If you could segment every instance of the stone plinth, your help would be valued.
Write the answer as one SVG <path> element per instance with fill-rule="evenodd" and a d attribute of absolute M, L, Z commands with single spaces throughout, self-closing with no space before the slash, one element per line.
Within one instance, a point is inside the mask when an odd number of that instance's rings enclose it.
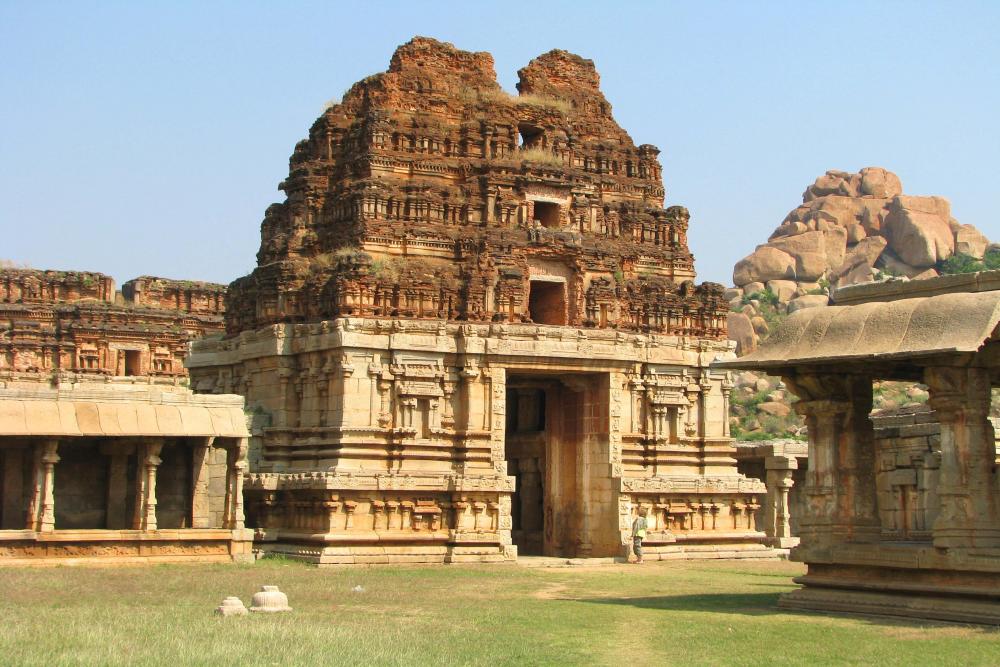
<path fill-rule="evenodd" d="M 515 557 L 517 550 L 570 557 L 624 555 L 633 515 L 642 511 L 648 518 L 647 558 L 706 557 L 774 557 L 755 518 L 766 493 L 764 484 L 736 472 L 732 440 L 725 435 L 728 378 L 707 369 L 708 361 L 731 352 L 728 343 L 675 337 L 528 325 L 478 325 L 351 318 L 329 322 L 273 327 L 230 339 L 207 339 L 196 344 L 188 366 L 196 385 L 229 390 L 242 386 L 254 408 L 274 418 L 251 443 L 257 463 L 246 484 L 249 524 L 256 527 L 260 549 L 325 564 L 351 563 L 501 561 Z"/>

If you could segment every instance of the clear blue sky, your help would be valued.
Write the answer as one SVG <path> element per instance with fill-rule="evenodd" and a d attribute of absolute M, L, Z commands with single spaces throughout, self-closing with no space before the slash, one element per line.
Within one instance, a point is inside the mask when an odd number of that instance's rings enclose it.
<path fill-rule="evenodd" d="M 287 172 L 287 159 L 327 100 L 340 97 L 353 81 L 386 68 L 394 47 L 419 34 L 494 54 L 500 84 L 513 92 L 517 69 L 551 48 L 564 48 L 595 60 L 617 120 L 639 142 L 661 147 L 668 204 L 684 204 L 692 213 L 691 243 L 700 279 L 729 282 L 733 264 L 764 240 L 824 170 L 883 166 L 899 173 L 907 193 L 948 196 L 955 216 L 1000 241 L 997 185 L 1000 136 L 1000 2 L 828 2 L 637 3 L 629 2 L 281 2 L 51 2 L 0 0 L 0 256 L 39 268 L 98 270 L 123 281 L 141 274 L 227 282 L 253 269 L 264 208 L 282 195 L 275 188 Z"/>

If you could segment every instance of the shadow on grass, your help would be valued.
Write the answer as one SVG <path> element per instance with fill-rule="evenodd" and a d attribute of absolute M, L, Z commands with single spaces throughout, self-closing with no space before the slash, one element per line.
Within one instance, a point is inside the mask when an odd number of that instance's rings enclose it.
<path fill-rule="evenodd" d="M 696 612 L 725 613 L 737 613 L 749 615 L 787 614 L 786 610 L 777 609 L 778 593 L 750 593 L 748 594 L 709 594 L 647 597 L 595 598 L 577 598 L 575 601 L 598 604 L 634 606 L 638 608 Z"/>
<path fill-rule="evenodd" d="M 997 628 L 945 621 L 845 612 L 828 612 L 777 608 L 780 593 L 715 594 L 645 597 L 597 598 L 574 598 L 578 602 L 608 605 L 626 605 L 638 608 L 690 612 L 698 612 L 755 616 L 783 615 L 805 621 L 818 618 L 846 620 L 851 619 L 871 625 L 904 629 L 963 628 L 975 633 L 1000 633 Z"/>

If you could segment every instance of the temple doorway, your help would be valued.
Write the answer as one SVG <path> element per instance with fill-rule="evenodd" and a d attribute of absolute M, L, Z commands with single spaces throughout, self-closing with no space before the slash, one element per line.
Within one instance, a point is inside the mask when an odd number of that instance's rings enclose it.
<path fill-rule="evenodd" d="M 507 416 L 505 446 L 508 474 L 515 478 L 515 491 L 512 497 L 512 538 L 520 554 L 566 557 L 611 556 L 619 555 L 617 496 L 611 477 L 608 430 L 608 377 L 601 374 L 525 375 L 509 371 L 507 387 Z"/>

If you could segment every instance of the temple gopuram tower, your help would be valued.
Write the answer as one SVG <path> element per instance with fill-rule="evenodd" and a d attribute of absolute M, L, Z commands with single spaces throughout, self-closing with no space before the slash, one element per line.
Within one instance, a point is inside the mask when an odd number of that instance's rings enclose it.
<path fill-rule="evenodd" d="M 490 54 L 466 52 L 432 39 L 416 38 L 396 50 L 388 70 L 356 83 L 317 120 L 291 156 L 285 202 L 269 206 L 262 223 L 258 267 L 227 290 L 226 335 L 196 342 L 187 366 L 198 391 L 242 393 L 259 416 L 245 487 L 248 518 L 262 550 L 325 563 L 500 561 L 524 554 L 576 557 L 625 555 L 632 521 L 640 513 L 649 518 L 646 557 L 771 556 L 755 523 L 764 485 L 737 474 L 727 417 L 730 382 L 708 364 L 731 353 L 720 284 L 694 285 L 693 257 L 687 246 L 688 211 L 680 206 L 665 207 L 657 148 L 635 143 L 613 118 L 593 62 L 557 49 L 535 59 L 519 72 L 518 96 L 499 88 Z"/>

